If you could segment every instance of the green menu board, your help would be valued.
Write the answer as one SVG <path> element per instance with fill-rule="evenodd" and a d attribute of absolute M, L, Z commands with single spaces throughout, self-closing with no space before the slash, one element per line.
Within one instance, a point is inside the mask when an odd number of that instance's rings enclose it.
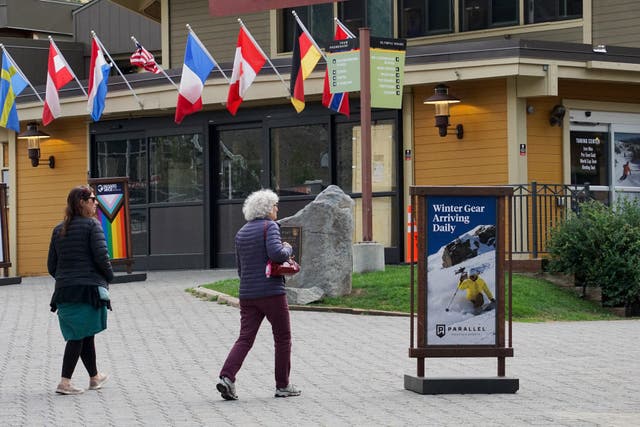
<path fill-rule="evenodd" d="M 351 50 L 349 51 L 329 53 L 327 57 L 330 91 L 331 93 L 356 92 L 360 90 L 360 67 L 359 50 Z"/>
<path fill-rule="evenodd" d="M 392 50 L 376 48 L 370 48 L 371 86 L 371 108 L 385 108 L 400 109 L 402 105 L 403 82 L 405 55 L 405 51 L 399 50 Z"/>

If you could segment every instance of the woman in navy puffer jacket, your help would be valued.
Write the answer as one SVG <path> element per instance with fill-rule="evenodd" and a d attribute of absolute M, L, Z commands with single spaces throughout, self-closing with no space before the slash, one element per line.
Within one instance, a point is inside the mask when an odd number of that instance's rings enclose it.
<path fill-rule="evenodd" d="M 238 232 L 235 237 L 237 266 L 240 279 L 239 295 L 241 320 L 240 333 L 220 372 L 217 388 L 225 400 L 237 400 L 235 389 L 236 375 L 253 344 L 262 321 L 266 317 L 271 324 L 274 338 L 276 397 L 298 396 L 301 392 L 289 382 L 291 343 L 291 330 L 284 276 L 266 277 L 265 270 L 267 261 L 284 262 L 292 256 L 291 244 L 281 241 L 280 228 L 276 222 L 278 209 L 278 197 L 272 190 L 259 190 L 249 195 L 243 204 L 243 213 L 247 222 Z"/>

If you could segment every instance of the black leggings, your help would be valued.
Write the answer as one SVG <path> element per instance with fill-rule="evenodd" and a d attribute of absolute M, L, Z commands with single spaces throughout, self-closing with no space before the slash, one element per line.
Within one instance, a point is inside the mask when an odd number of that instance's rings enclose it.
<path fill-rule="evenodd" d="M 90 377 L 97 375 L 96 356 L 94 340 L 94 336 L 90 336 L 80 340 L 69 340 L 67 342 L 63 359 L 62 372 L 62 378 L 71 378 L 79 358 L 80 358 L 88 372 Z"/>

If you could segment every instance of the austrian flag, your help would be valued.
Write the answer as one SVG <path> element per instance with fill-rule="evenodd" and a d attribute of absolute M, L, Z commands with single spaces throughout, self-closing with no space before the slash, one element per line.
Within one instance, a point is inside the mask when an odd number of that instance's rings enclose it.
<path fill-rule="evenodd" d="M 55 118 L 60 117 L 61 111 L 58 91 L 73 79 L 73 73 L 66 61 L 53 42 L 50 43 L 48 62 L 48 69 L 46 87 L 46 91 L 44 107 L 42 115 L 42 121 L 45 126 L 52 122 Z"/>
<path fill-rule="evenodd" d="M 267 60 L 262 52 L 246 29 L 242 25 L 238 37 L 233 68 L 227 102 L 227 109 L 233 115 L 235 115 L 248 89 Z"/>

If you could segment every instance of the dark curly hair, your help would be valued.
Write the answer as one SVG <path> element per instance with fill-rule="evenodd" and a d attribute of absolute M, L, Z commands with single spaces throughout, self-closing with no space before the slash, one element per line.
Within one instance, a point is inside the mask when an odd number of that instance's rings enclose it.
<path fill-rule="evenodd" d="M 60 234 L 61 236 L 65 236 L 69 224 L 74 217 L 83 215 L 83 209 L 80 201 L 86 201 L 90 198 L 93 191 L 88 185 L 81 185 L 73 188 L 69 193 L 67 199 L 67 205 L 65 211 L 65 215 L 62 228 Z"/>

